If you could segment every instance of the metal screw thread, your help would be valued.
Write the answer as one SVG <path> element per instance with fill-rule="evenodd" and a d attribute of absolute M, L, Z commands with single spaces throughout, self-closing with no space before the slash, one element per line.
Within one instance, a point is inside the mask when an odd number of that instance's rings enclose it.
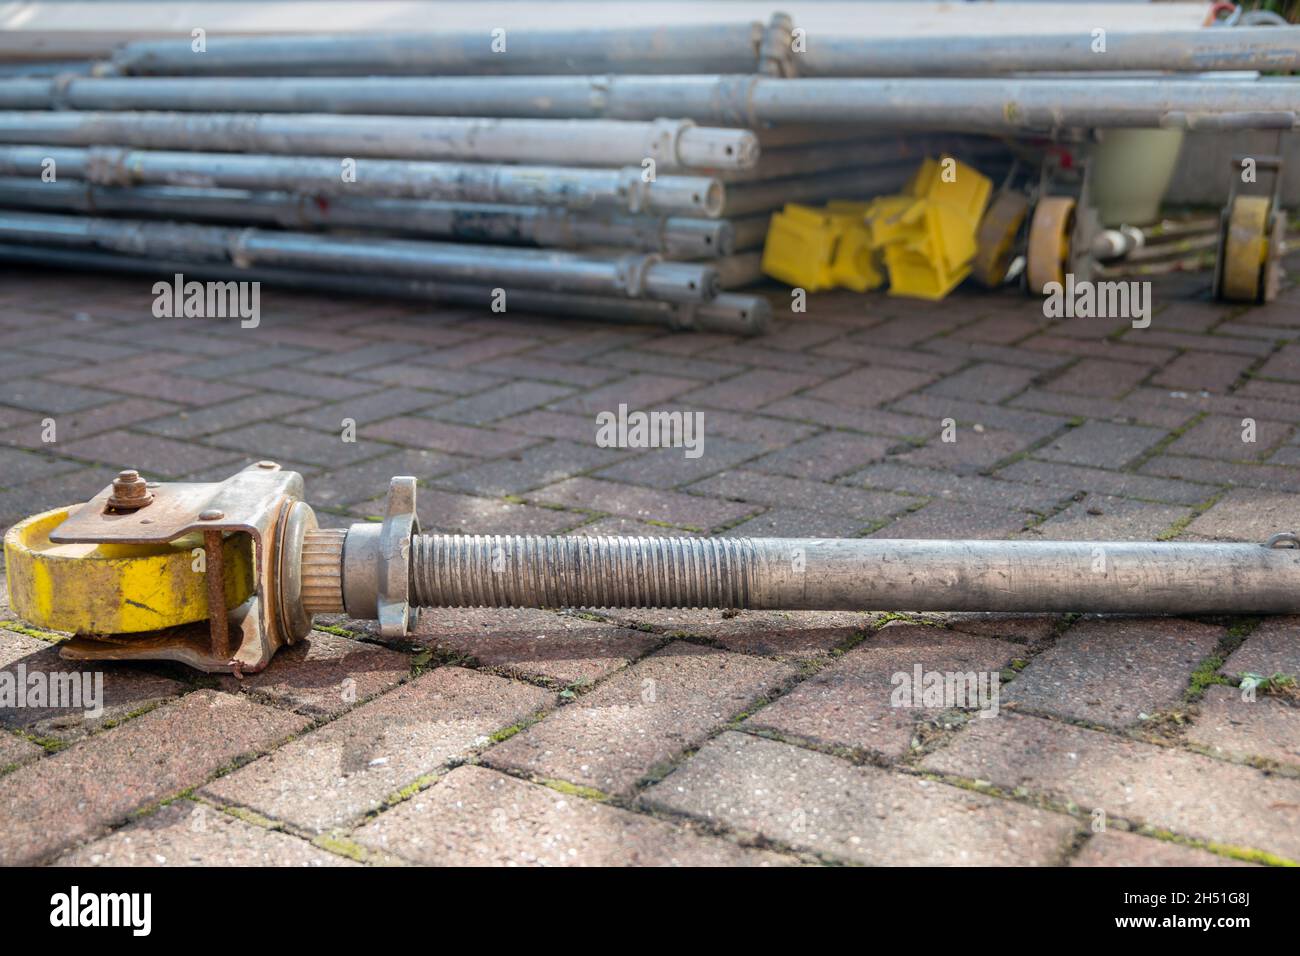
<path fill-rule="evenodd" d="M 342 613 L 344 609 L 342 581 L 342 556 L 347 531 L 342 529 L 323 529 L 315 528 L 304 534 L 301 555 L 301 598 L 304 610 L 309 614 L 330 613 Z"/>
<path fill-rule="evenodd" d="M 411 571 L 412 605 L 427 607 L 508 607 L 745 608 L 749 605 L 751 581 L 757 577 L 758 553 L 751 539 L 740 538 L 490 535 L 415 535 L 413 542 Z"/>

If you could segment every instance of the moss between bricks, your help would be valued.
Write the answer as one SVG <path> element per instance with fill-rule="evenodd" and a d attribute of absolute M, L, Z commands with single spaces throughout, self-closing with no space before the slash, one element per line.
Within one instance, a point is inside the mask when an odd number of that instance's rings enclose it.
<path fill-rule="evenodd" d="M 494 743 L 500 743 L 511 738 L 520 732 L 525 728 L 526 724 L 521 722 L 498 730 L 489 735 L 489 739 Z"/>
<path fill-rule="evenodd" d="M 1246 638 L 1259 624 L 1260 618 L 1245 618 L 1230 627 L 1212 654 L 1206 657 L 1192 673 L 1183 699 L 1190 704 L 1199 701 L 1208 687 L 1216 685 L 1236 686 L 1233 681 L 1219 673 L 1229 656 L 1244 642 Z"/>
<path fill-rule="evenodd" d="M 406 786 L 386 797 L 384 803 L 386 807 L 391 807 L 409 799 L 422 790 L 430 786 L 439 779 L 438 774 L 434 773 L 428 773 L 420 776 Z"/>
<path fill-rule="evenodd" d="M 350 859 L 359 863 L 367 863 L 370 857 L 369 852 L 361 845 L 345 837 L 337 835 L 320 835 L 311 841 L 312 845 L 327 852 Z"/>
<path fill-rule="evenodd" d="M 1194 414 L 1187 422 L 1168 431 L 1165 436 L 1131 463 L 1128 470 L 1137 470 L 1144 464 L 1164 452 L 1171 445 L 1203 420 L 1209 415 L 1209 411 L 1201 411 Z"/>
<path fill-rule="evenodd" d="M 14 729 L 15 734 L 41 747 L 51 754 L 56 753 L 70 746 L 69 742 L 58 738 L 41 736 L 22 729 Z"/>
<path fill-rule="evenodd" d="M 760 726 L 744 726 L 739 731 L 755 737 L 770 740 L 844 760 L 857 766 L 877 766 L 883 769 L 897 769 L 889 759 L 865 749 L 837 744 L 830 744 Z M 685 763 L 688 756 L 692 756 L 697 751 L 692 751 L 690 755 L 685 755 L 680 762 Z"/>
<path fill-rule="evenodd" d="M 1222 856 L 1257 864 L 1286 867 L 1298 867 L 1300 863 L 1267 851 L 1212 841 L 1206 841 L 1185 837 L 1163 829 L 1145 825 L 1136 828 L 1134 832 L 1166 842 L 1209 851 Z"/>
<path fill-rule="evenodd" d="M 493 744 L 505 741 L 543 719 L 551 711 L 543 709 L 533 713 L 516 723 L 493 732 L 488 738 Z"/>
<path fill-rule="evenodd" d="M 1014 658 L 1009 663 L 1007 667 L 1003 668 L 999 675 L 1000 682 L 1004 684 L 1009 682 L 1013 679 L 1028 666 L 1029 662 L 1028 658 Z"/>
<path fill-rule="evenodd" d="M 66 635 L 59 633 L 29 626 L 13 619 L 0 621 L 0 627 L 8 630 L 50 643 L 59 643 L 66 639 Z"/>
<path fill-rule="evenodd" d="M 313 630 L 331 634 L 337 636 L 348 638 L 354 638 L 358 636 L 357 632 L 333 625 L 317 624 L 313 624 Z"/>
<path fill-rule="evenodd" d="M 127 721 L 146 714 L 156 709 L 166 703 L 166 700 L 157 700 L 148 703 L 119 717 L 103 720 L 100 726 L 100 730 L 107 730 L 118 726 Z"/>
<path fill-rule="evenodd" d="M 607 794 L 594 788 L 584 786 L 553 778 L 541 778 L 535 781 L 557 792 L 598 802 L 609 802 L 612 798 Z"/>
<path fill-rule="evenodd" d="M 896 622 L 944 629 L 946 626 L 942 621 L 902 612 L 882 612 L 876 628 L 877 632 L 888 623 Z"/>
<path fill-rule="evenodd" d="M 263 829 L 280 832 L 285 832 L 285 827 L 283 823 L 266 817 L 253 811 L 244 808 L 232 806 L 219 806 L 219 811 L 249 824 Z"/>

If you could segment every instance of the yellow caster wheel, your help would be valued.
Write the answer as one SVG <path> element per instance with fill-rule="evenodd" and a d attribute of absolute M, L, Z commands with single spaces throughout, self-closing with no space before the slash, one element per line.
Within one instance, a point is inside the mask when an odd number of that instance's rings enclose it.
<path fill-rule="evenodd" d="M 987 288 L 998 288 L 1005 280 L 1016 251 L 1016 241 L 1027 215 L 1029 206 L 1028 200 L 1021 192 L 1003 191 L 994 198 L 981 220 L 976 235 L 977 249 L 972 266 L 972 277 Z"/>
<path fill-rule="evenodd" d="M 206 580 L 202 565 L 196 565 L 204 545 L 201 533 L 164 544 L 55 544 L 49 534 L 67 519 L 72 508 L 61 508 L 34 516 L 12 527 L 3 538 L 9 594 L 14 614 L 39 627 L 79 634 L 134 634 L 205 620 L 209 617 Z M 253 591 L 252 557 L 247 535 L 230 535 L 223 543 L 226 601 L 228 609 L 242 603 Z"/>
<path fill-rule="evenodd" d="M 1040 200 L 1035 208 L 1029 231 L 1026 268 L 1028 287 L 1032 293 L 1043 294 L 1047 285 L 1053 282 L 1064 284 L 1067 264 L 1070 258 L 1071 238 L 1074 228 L 1076 200 L 1066 197 L 1047 197 Z"/>
<path fill-rule="evenodd" d="M 1266 302 L 1276 297 L 1280 283 L 1284 217 L 1273 214 L 1271 198 L 1266 196 L 1236 196 L 1228 209 L 1221 238 L 1219 297 L 1227 301 L 1242 302 Z"/>

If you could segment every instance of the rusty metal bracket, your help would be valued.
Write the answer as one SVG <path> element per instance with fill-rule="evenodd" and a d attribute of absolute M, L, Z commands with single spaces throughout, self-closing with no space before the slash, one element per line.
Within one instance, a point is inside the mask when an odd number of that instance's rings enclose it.
<path fill-rule="evenodd" d="M 175 660 L 207 672 L 253 673 L 264 668 L 281 645 L 294 643 L 310 626 L 310 620 L 292 619 L 281 608 L 281 556 L 286 528 L 302 524 L 303 479 L 298 473 L 282 471 L 276 462 L 261 461 L 219 483 L 151 483 L 152 502 L 136 511 L 124 512 L 109 504 L 115 493 L 111 485 L 82 506 L 49 535 L 54 543 L 125 544 L 163 544 L 197 532 L 202 535 L 210 612 L 208 622 L 146 633 L 126 639 L 98 635 L 77 635 L 62 645 L 62 657 L 84 661 L 159 659 Z M 254 592 L 242 605 L 228 610 L 225 605 L 223 541 L 231 534 L 247 534 L 253 550 Z"/>

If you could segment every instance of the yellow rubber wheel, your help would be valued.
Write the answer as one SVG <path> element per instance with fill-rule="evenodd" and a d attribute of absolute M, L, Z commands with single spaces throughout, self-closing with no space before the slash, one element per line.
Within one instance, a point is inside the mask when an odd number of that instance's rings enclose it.
<path fill-rule="evenodd" d="M 10 528 L 3 539 L 9 595 L 13 612 L 28 623 L 51 630 L 85 634 L 132 634 L 208 619 L 206 577 L 198 557 L 204 542 L 199 534 L 158 545 L 88 544 L 54 544 L 49 533 L 65 521 L 71 509 L 63 508 L 33 516 Z M 254 591 L 251 540 L 245 535 L 230 535 L 223 544 L 227 608 L 238 606 Z"/>
<path fill-rule="evenodd" d="M 1237 196 L 1231 206 L 1222 245 L 1221 284 L 1220 296 L 1225 300 L 1239 302 L 1256 302 L 1262 300 L 1266 281 L 1265 272 L 1269 257 L 1269 222 L 1271 210 L 1271 198 L 1263 196 Z"/>
<path fill-rule="evenodd" d="M 1282 265 L 1282 257 L 1286 250 L 1287 215 L 1280 211 L 1274 217 L 1274 225 L 1270 240 L 1263 272 L 1261 301 L 1272 302 L 1277 298 L 1281 290 L 1284 271 Z"/>
<path fill-rule="evenodd" d="M 997 194 L 980 221 L 976 236 L 977 250 L 972 265 L 972 277 L 986 288 L 997 288 L 1005 280 L 1015 253 L 1016 239 L 1027 215 L 1029 206 L 1028 199 L 1021 193 L 1008 191 Z"/>
<path fill-rule="evenodd" d="M 1074 226 L 1076 203 L 1074 199 L 1066 197 L 1048 197 L 1040 200 L 1035 208 L 1029 231 L 1026 267 L 1027 282 L 1031 293 L 1043 294 L 1046 286 L 1053 282 L 1064 284 L 1070 254 L 1071 236 Z"/>

